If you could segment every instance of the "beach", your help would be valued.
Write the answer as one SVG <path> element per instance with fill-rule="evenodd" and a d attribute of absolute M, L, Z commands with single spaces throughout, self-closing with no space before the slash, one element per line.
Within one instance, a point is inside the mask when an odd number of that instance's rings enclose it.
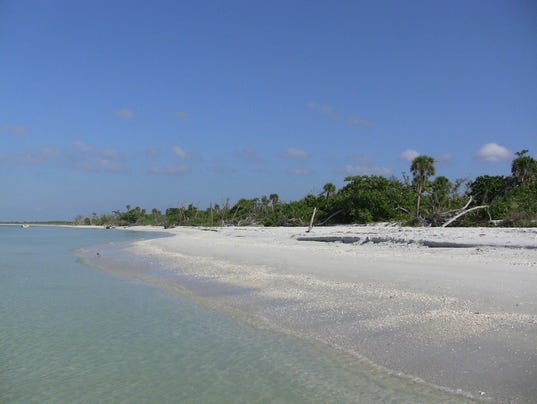
<path fill-rule="evenodd" d="M 430 384 L 474 398 L 502 402 L 537 402 L 537 229 L 485 228 L 410 228 L 393 225 L 315 227 L 308 233 L 305 228 L 226 227 L 222 228 L 177 228 L 164 230 L 170 237 L 136 241 L 128 252 L 159 262 L 174 280 L 175 285 L 208 307 L 229 313 L 253 325 L 322 343 L 401 377 Z"/>

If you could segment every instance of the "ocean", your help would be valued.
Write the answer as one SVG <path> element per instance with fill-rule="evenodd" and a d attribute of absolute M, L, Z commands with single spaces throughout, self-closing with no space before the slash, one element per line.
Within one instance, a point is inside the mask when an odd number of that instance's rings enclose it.
<path fill-rule="evenodd" d="M 268 329 L 258 329 L 231 316 L 205 307 L 178 288 L 164 288 L 139 276 L 141 266 L 147 274 L 153 271 L 152 263 L 124 254 L 121 250 L 128 242 L 156 236 L 150 233 L 36 226 L 25 229 L 15 226 L 0 226 L 0 403 L 45 403 L 100 402 L 123 403 L 153 402 L 204 403 L 370 403 L 465 402 L 464 398 L 375 368 L 349 355 L 319 343 L 308 341 Z M 117 254 L 116 270 L 101 270 L 85 265 L 80 257 L 87 247 L 108 254 Z M 152 277 L 158 276 L 156 265 Z"/>

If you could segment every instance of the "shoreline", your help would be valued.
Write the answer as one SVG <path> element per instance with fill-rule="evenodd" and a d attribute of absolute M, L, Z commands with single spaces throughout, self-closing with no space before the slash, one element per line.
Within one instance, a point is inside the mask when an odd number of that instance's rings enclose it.
<path fill-rule="evenodd" d="M 532 402 L 537 395 L 537 259 L 537 229 L 459 228 L 403 228 L 395 226 L 338 226 L 314 228 L 309 234 L 302 228 L 176 228 L 157 231 L 172 236 L 135 242 L 128 252 L 158 261 L 173 276 L 179 276 L 188 291 L 214 308 L 235 313 L 258 325 L 290 332 L 355 355 L 399 374 L 457 392 L 468 392 L 472 397 L 501 402 Z M 355 243 L 310 241 L 303 237 L 354 237 Z M 438 243 L 468 245 L 464 248 L 431 248 L 417 242 L 423 240 Z M 144 226 L 126 230 L 152 231 Z M 364 242 L 374 238 L 382 239 L 377 242 Z"/>
<path fill-rule="evenodd" d="M 468 399 L 515 403 L 535 402 L 537 393 L 537 228 L 410 228 L 391 225 L 317 227 L 308 234 L 305 228 L 228 227 L 218 228 L 180 227 L 169 229 L 151 226 L 136 226 L 114 230 L 156 233 L 169 237 L 146 238 L 132 243 L 124 250 L 156 264 L 167 272 L 162 279 L 139 278 L 166 288 L 177 289 L 210 308 L 230 314 L 257 327 L 284 333 L 327 345 L 408 380 L 436 387 Z M 104 229 L 100 226 L 58 226 L 63 227 Z"/>

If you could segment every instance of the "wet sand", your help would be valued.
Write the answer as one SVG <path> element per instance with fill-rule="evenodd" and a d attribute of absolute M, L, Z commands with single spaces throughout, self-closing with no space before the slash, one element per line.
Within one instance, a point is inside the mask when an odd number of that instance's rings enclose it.
<path fill-rule="evenodd" d="M 252 324 L 323 342 L 394 372 L 452 390 L 495 402 L 537 402 L 537 229 L 459 229 L 403 228 L 396 226 L 339 226 L 313 229 L 309 234 L 302 228 L 178 228 L 166 231 L 173 236 L 136 242 L 129 251 L 161 262 L 172 277 L 177 276 L 188 291 L 208 305 L 241 317 Z"/>

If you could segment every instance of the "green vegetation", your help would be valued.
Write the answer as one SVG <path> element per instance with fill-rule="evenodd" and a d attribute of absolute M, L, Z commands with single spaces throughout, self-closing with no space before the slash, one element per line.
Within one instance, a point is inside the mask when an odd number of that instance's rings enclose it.
<path fill-rule="evenodd" d="M 416 190 L 417 196 L 416 218 L 420 218 L 420 210 L 421 200 L 422 196 L 427 188 L 430 184 L 429 177 L 435 174 L 434 159 L 431 157 L 423 155 L 417 157 L 413 160 L 410 168 L 413 176 L 413 182 Z"/>
<path fill-rule="evenodd" d="M 144 209 L 127 205 L 125 211 L 115 211 L 111 214 L 98 216 L 95 212 L 89 217 L 77 216 L 75 224 L 110 226 L 155 225 L 167 227 L 188 225 L 193 226 L 254 225 L 275 226 L 307 226 L 316 207 L 315 224 L 344 224 L 394 221 L 410 225 L 423 225 L 438 226 L 445 225 L 448 220 L 457 217 L 452 225 L 466 226 L 487 225 L 522 226 L 537 226 L 537 161 L 524 150 L 517 153 L 512 165 L 512 176 L 479 176 L 473 181 L 458 179 L 453 182 L 444 176 L 433 177 L 436 171 L 433 158 L 428 156 L 417 156 L 410 166 L 411 178 L 405 176 L 403 180 L 378 176 L 353 176 L 345 178 L 346 185 L 337 191 L 335 184 L 326 183 L 318 195 L 309 194 L 297 201 L 283 202 L 276 193 L 250 199 L 241 199 L 231 206 L 228 199 L 223 206 L 215 204 L 206 209 L 201 209 L 191 204 L 175 208 L 169 208 L 163 213 L 154 208 L 149 213 Z"/>

